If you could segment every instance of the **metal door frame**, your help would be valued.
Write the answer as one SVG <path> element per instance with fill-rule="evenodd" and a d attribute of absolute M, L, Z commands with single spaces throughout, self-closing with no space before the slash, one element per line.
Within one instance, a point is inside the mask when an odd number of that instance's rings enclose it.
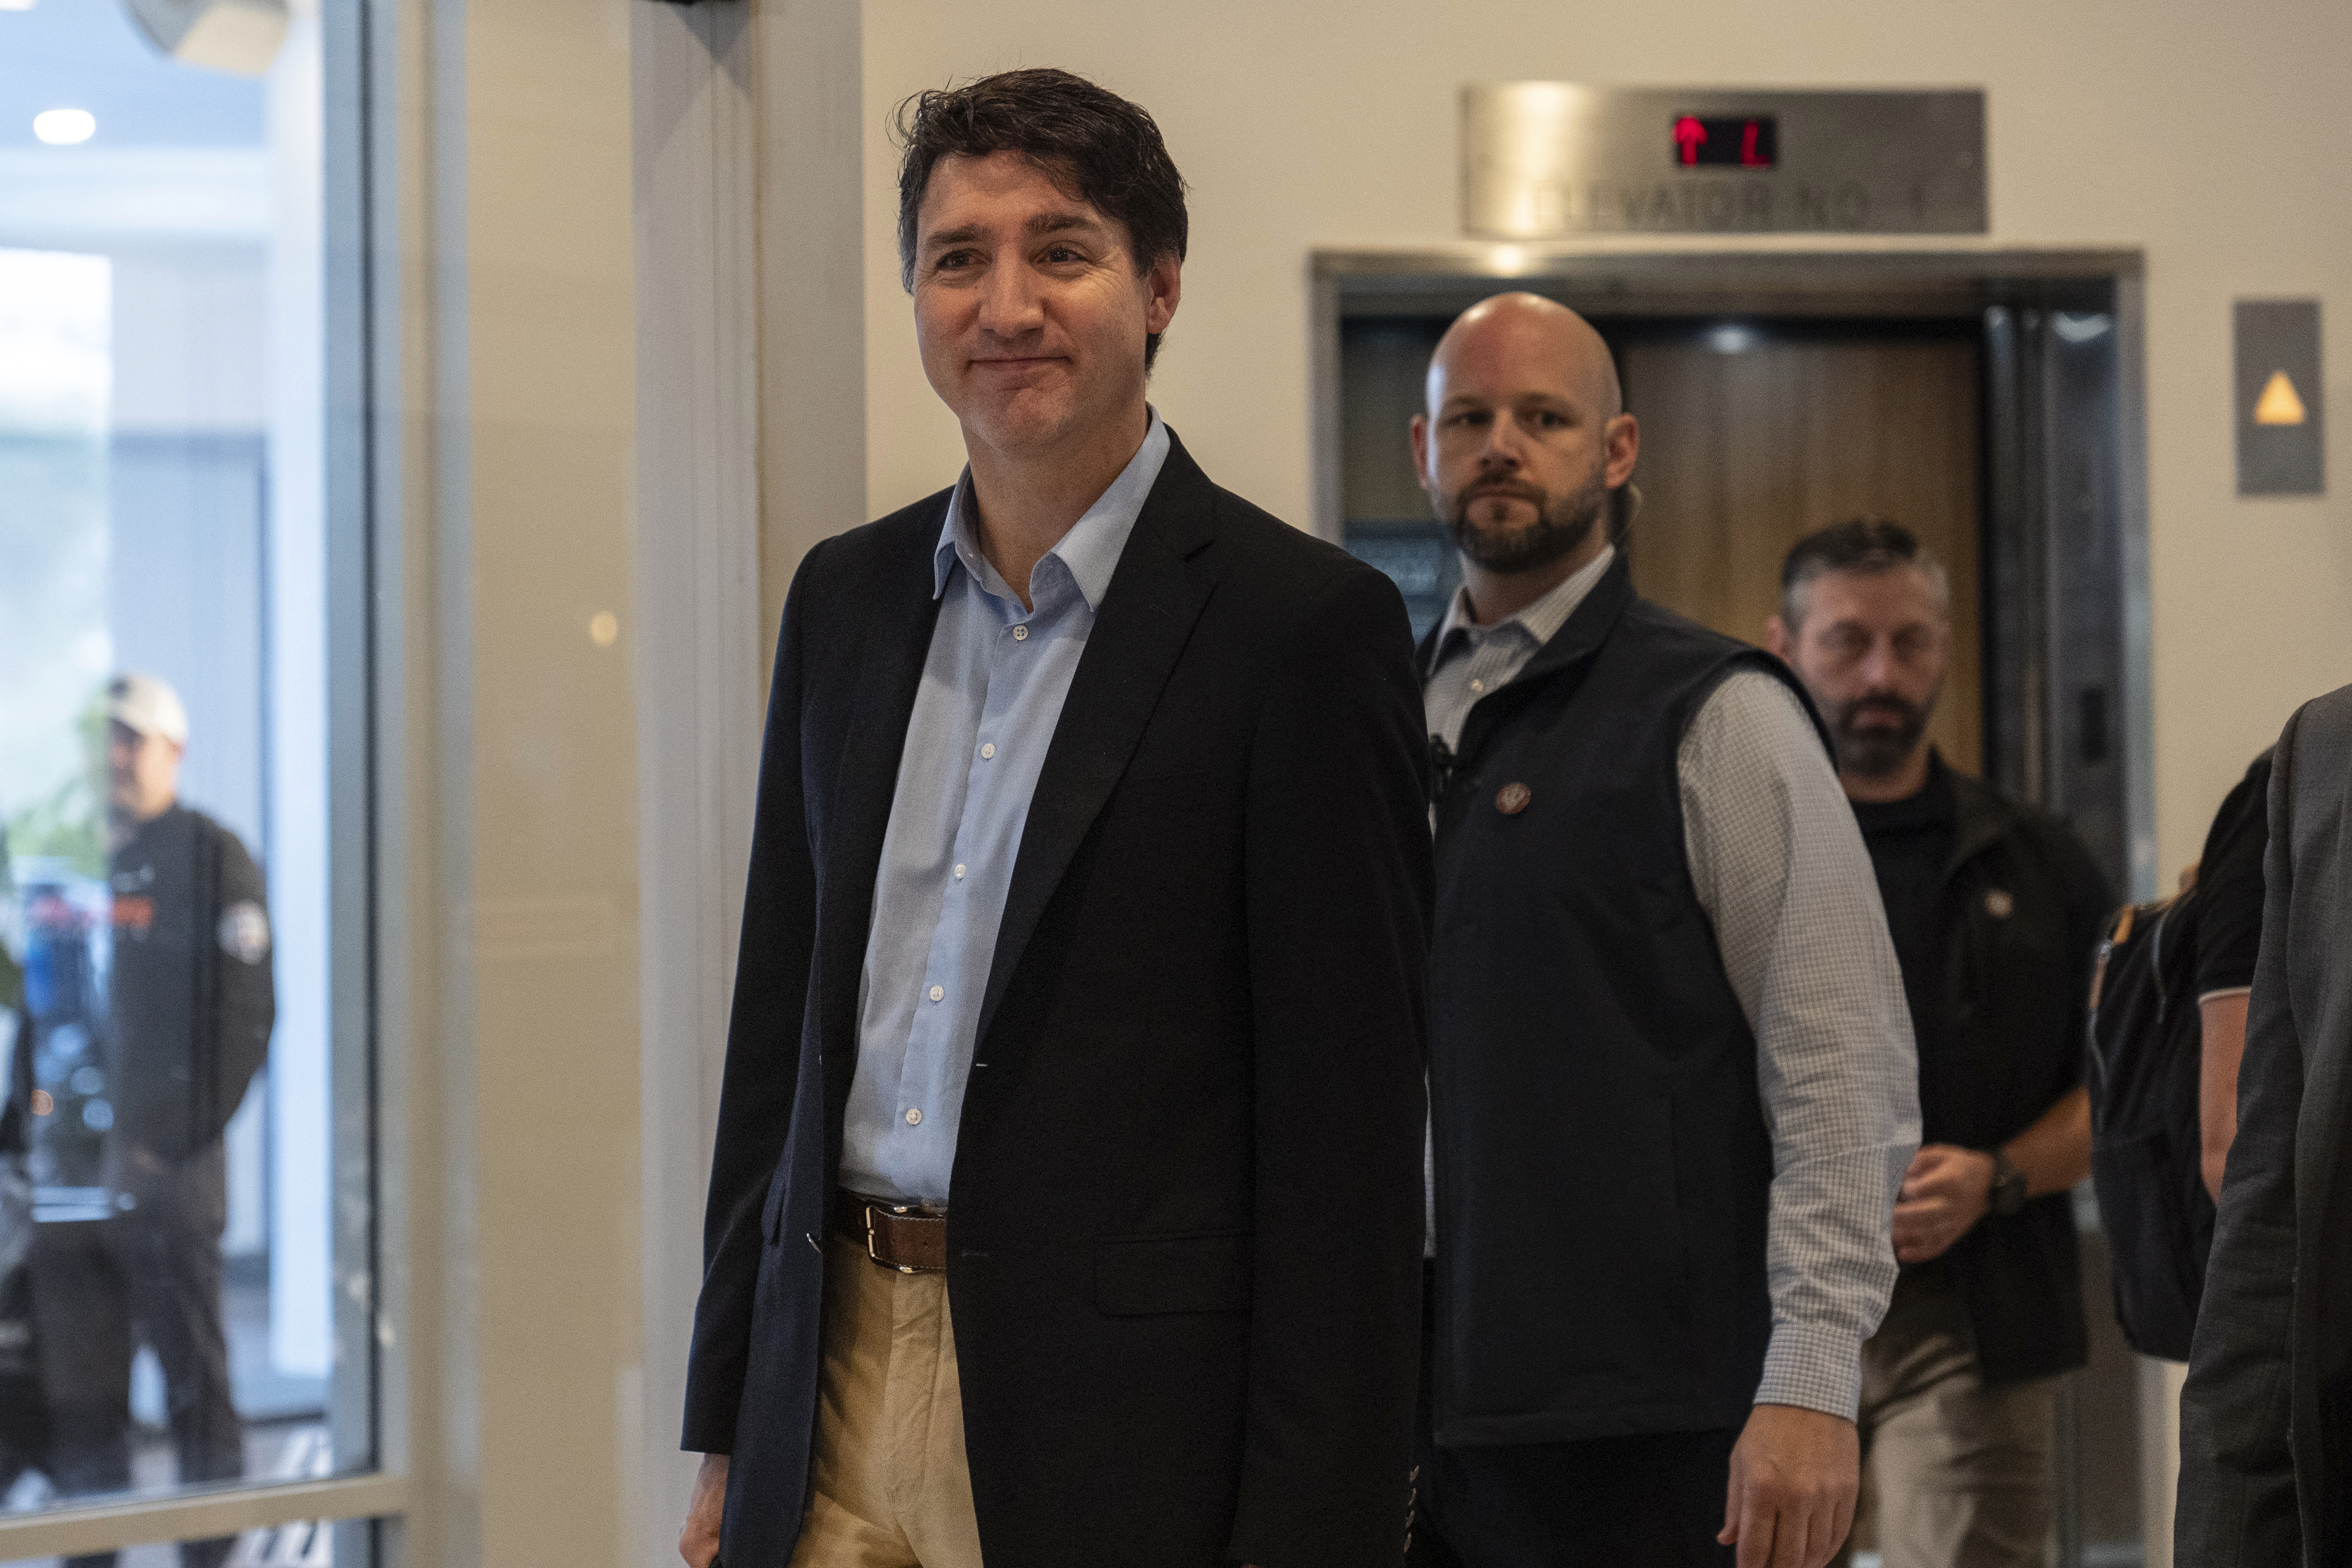
<path fill-rule="evenodd" d="M 1972 319 L 1985 331 L 1985 601 L 2000 608 L 1985 625 L 1987 772 L 2005 789 L 2067 814 L 2132 898 L 2152 897 L 2156 889 L 2144 388 L 2144 258 L 2138 250 L 1898 242 L 1823 247 L 1733 238 L 1677 245 L 1456 243 L 1411 248 L 1323 250 L 1311 255 L 1310 353 L 1314 530 L 1335 543 L 1341 538 L 1340 322 L 1344 317 L 1449 314 L 1502 289 L 1529 289 L 1595 316 Z M 2083 338 L 2079 323 L 2099 315 L 2112 323 Z"/>

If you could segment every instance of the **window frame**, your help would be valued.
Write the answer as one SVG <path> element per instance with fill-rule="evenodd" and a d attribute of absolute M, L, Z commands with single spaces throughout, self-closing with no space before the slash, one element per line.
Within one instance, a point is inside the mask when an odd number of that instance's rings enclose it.
<path fill-rule="evenodd" d="M 400 407 L 398 362 L 377 346 L 396 342 L 398 289 L 377 288 L 379 278 L 396 279 L 402 170 L 388 154 L 417 122 L 422 100 L 402 103 L 393 67 L 420 53 L 420 7 L 395 0 L 349 0 L 321 6 L 326 543 L 331 1143 L 336 1194 L 363 1192 L 366 1202 L 333 1204 L 332 1270 L 337 1355 L 326 1419 L 347 1472 L 326 1479 L 197 1487 L 67 1504 L 0 1518 L 0 1563 L 103 1552 L 309 1521 L 335 1523 L 338 1564 L 367 1568 L 377 1560 L 375 1521 L 396 1520 L 411 1507 L 404 1437 L 410 1381 L 404 1299 L 381 1241 L 405 1215 L 404 1108 L 397 1097 L 399 1077 L 382 1070 L 388 999 L 398 988 L 404 902 L 398 880 L 380 875 L 390 834 L 380 808 L 401 763 L 399 739 L 380 729 L 380 716 L 398 712 L 397 626 L 400 530 L 380 524 L 397 516 L 398 427 L 377 410 Z"/>

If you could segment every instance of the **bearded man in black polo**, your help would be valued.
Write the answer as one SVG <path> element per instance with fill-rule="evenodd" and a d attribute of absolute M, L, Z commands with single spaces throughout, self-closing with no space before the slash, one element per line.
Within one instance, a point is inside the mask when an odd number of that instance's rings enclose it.
<path fill-rule="evenodd" d="M 2088 1359 L 2070 1189 L 2089 1173 L 2091 1132 L 2083 1065 L 2089 966 L 2112 897 L 2105 877 L 2065 823 L 1948 767 L 1926 736 L 1948 660 L 1948 601 L 1944 570 L 1905 527 L 1859 519 L 1802 539 L 1785 558 L 1782 612 L 1768 626 L 1769 645 L 1798 671 L 1831 727 L 1840 773 L 1874 862 L 1916 1036 L 1924 1143 L 1906 1173 L 1893 1222 L 1899 1276 L 1884 1324 L 1864 1348 L 1860 1431 L 1878 1483 L 1878 1540 L 1888 1562 L 1927 1568 L 2027 1568 L 2042 1561 L 2053 1491 L 2053 1451 L 2057 1377 Z"/>

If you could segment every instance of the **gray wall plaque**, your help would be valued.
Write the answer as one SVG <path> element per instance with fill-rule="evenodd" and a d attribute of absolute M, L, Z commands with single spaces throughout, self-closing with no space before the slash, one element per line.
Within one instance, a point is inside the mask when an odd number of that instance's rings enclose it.
<path fill-rule="evenodd" d="M 2234 302 L 2234 384 L 2238 495 L 2242 496 L 2314 496 L 2325 493 L 2319 303 L 2315 300 L 2242 300 Z"/>
<path fill-rule="evenodd" d="M 1967 234 L 1988 230 L 1985 97 L 1981 90 L 1808 91 L 1618 88 L 1557 82 L 1519 82 L 1463 89 L 1464 227 L 1480 238 L 1530 239 L 1601 233 L 1770 232 Z"/>

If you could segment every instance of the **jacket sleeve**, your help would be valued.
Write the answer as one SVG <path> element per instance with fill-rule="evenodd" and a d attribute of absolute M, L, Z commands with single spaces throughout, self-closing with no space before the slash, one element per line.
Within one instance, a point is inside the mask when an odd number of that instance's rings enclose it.
<path fill-rule="evenodd" d="M 806 587 L 824 544 L 803 559 L 785 603 L 764 731 L 752 840 L 705 1224 L 704 1270 L 688 1363 L 682 1447 L 698 1453 L 731 1453 L 745 1370 L 761 1247 L 761 1211 L 791 1123 L 815 926 L 815 877 L 805 817 L 801 738 L 803 671 L 800 652 Z"/>
<path fill-rule="evenodd" d="M 2303 1054 L 2288 983 L 2295 740 L 2305 714 L 2298 712 L 2280 738 L 2272 783 L 2264 920 L 2240 1078 L 2238 1130 L 2230 1152 L 2180 1412 L 2181 1445 L 2174 1560 L 2205 1568 L 2247 1568 L 2302 1562 L 2303 1552 L 2290 1444 L 2290 1328 L 2295 1251 L 2294 1135 L 2303 1091 Z"/>
<path fill-rule="evenodd" d="M 220 859 L 217 906 L 212 931 L 197 932 L 198 941 L 211 941 L 215 951 L 209 956 L 218 978 L 214 1003 L 214 1084 L 195 1147 L 198 1151 L 219 1140 L 267 1058 L 275 1020 L 274 939 L 263 873 L 243 844 L 229 831 L 215 827 Z"/>
<path fill-rule="evenodd" d="M 1394 586 L 1370 569 L 1350 565 L 1315 599 L 1273 666 L 1253 745 L 1244 849 L 1255 1049 L 1255 1275 L 1243 1471 L 1229 1557 L 1265 1568 L 1360 1563 L 1400 1555 L 1406 1528 L 1424 1221 L 1421 1190 L 1429 932 L 1433 878 L 1426 800 L 1424 719 L 1405 613 Z"/>

